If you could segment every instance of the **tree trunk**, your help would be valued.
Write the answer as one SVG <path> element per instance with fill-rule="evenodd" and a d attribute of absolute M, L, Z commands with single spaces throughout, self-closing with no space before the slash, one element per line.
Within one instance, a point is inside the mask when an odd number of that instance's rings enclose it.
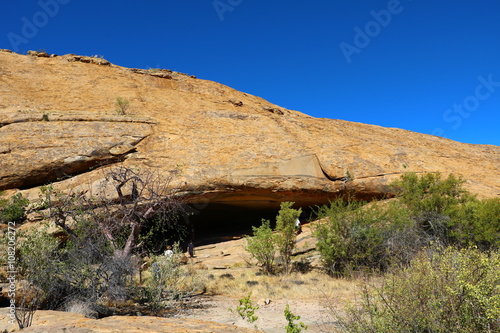
<path fill-rule="evenodd" d="M 121 256 L 130 256 L 135 248 L 137 244 L 138 239 L 141 227 L 141 223 L 136 221 L 135 221 L 131 223 L 131 230 L 124 247 L 122 251 L 119 252 L 121 252 Z"/>

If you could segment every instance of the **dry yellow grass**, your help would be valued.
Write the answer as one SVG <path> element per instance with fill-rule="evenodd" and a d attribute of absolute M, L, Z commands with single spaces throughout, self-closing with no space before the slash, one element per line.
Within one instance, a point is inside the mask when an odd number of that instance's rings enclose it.
<path fill-rule="evenodd" d="M 354 299 L 359 291 L 358 287 L 360 280 L 353 280 L 333 278 L 324 273 L 316 271 L 305 273 L 295 273 L 285 276 L 269 276 L 260 274 L 258 270 L 254 268 L 246 268 L 242 269 L 235 269 L 209 274 L 206 286 L 206 290 L 208 294 L 219 295 L 242 298 L 252 292 L 252 299 L 271 299 L 316 300 L 320 299 L 339 300 L 343 300 Z"/>

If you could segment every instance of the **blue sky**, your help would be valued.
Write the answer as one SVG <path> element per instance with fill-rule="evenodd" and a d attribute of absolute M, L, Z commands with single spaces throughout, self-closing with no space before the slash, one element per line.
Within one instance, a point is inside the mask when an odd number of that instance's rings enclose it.
<path fill-rule="evenodd" d="M 117 65 L 140 68 L 167 68 L 222 83 L 244 92 L 262 97 L 273 103 L 317 117 L 341 119 L 438 135 L 462 142 L 500 145 L 500 2 L 496 0 L 439 1 L 421 0 L 360 1 L 250 0 L 85 0 L 2 0 L 0 15 L 0 47 L 24 52 L 43 49 L 50 53 L 63 54 L 100 55 Z"/>

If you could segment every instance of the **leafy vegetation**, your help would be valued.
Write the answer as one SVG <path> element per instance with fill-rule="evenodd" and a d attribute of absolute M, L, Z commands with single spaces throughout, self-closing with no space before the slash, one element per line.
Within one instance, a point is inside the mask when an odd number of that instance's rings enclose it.
<path fill-rule="evenodd" d="M 270 225 L 270 221 L 266 220 L 262 220 L 261 226 L 257 227 L 252 227 L 253 231 L 253 237 L 246 237 L 247 243 L 246 250 L 256 259 L 258 263 L 263 269 L 266 274 L 270 274 L 274 272 L 274 267 L 276 248 L 275 235 Z"/>
<path fill-rule="evenodd" d="M 415 215 L 425 212 L 437 214 L 449 214 L 458 204 L 463 203 L 472 198 L 471 194 L 463 188 L 464 180 L 456 177 L 451 173 L 444 181 L 440 173 L 426 173 L 420 176 L 415 173 L 404 173 L 401 178 L 392 184 L 396 189 L 399 195 L 400 201 Z"/>
<path fill-rule="evenodd" d="M 457 207 L 450 215 L 451 224 L 450 227 L 450 241 L 460 246 L 474 245 L 483 251 L 500 250 L 500 198 L 494 198 L 492 199 L 486 199 L 482 200 L 472 199 Z"/>
<path fill-rule="evenodd" d="M 363 203 L 361 202 L 337 200 L 333 202 L 328 206 L 319 209 L 318 214 L 320 218 L 328 217 L 328 222 L 320 225 L 316 228 L 317 248 L 321 254 L 324 265 L 331 274 L 346 274 L 353 270 L 358 270 L 364 267 L 369 267 L 386 266 L 385 250 L 383 237 L 386 229 L 384 226 L 377 227 L 376 224 L 383 220 L 385 212 L 377 206 L 372 206 L 366 209 L 362 209 Z"/>
<path fill-rule="evenodd" d="M 25 198 L 19 193 L 13 196 L 9 199 L 0 199 L 0 223 L 17 222 L 22 222 L 25 218 L 25 214 L 26 208 L 29 204 L 29 200 Z"/>
<path fill-rule="evenodd" d="M 251 295 L 249 292 L 248 296 L 244 297 L 243 298 L 239 300 L 239 304 L 234 310 L 230 309 L 231 312 L 235 312 L 243 319 L 249 322 L 249 323 L 253 323 L 258 320 L 258 316 L 254 314 L 256 310 L 259 309 L 259 306 L 253 306 L 251 300 L 250 301 Z"/>
<path fill-rule="evenodd" d="M 161 176 L 155 173 L 141 172 L 123 167 L 109 170 L 104 181 L 90 194 L 85 191 L 64 193 L 58 192 L 51 185 L 42 187 L 39 202 L 33 206 L 44 211 L 46 217 L 59 231 L 59 237 L 55 238 L 48 230 L 48 226 L 34 230 L 20 237 L 18 264 L 21 275 L 35 290 L 39 291 L 44 308 L 51 309 L 67 308 L 77 303 L 91 313 L 100 313 L 107 306 L 133 299 L 144 299 L 151 304 L 151 309 L 156 311 L 155 305 L 165 305 L 167 300 L 181 299 L 200 286 L 179 269 L 180 263 L 172 261 L 164 261 L 165 257 L 157 257 L 155 266 L 159 269 L 160 274 L 150 274 L 144 287 L 139 285 L 135 279 L 141 266 L 140 259 L 136 256 L 144 251 L 152 251 L 155 239 L 151 234 L 152 230 L 161 230 L 174 229 L 179 222 L 184 206 L 168 189 L 167 185 L 177 173 Z M 147 228 L 153 221 L 157 229 Z M 115 198 L 110 197 L 110 193 L 115 194 Z"/>
<path fill-rule="evenodd" d="M 33 287 L 40 291 L 41 298 L 48 309 L 56 309 L 73 302 L 85 303 L 96 311 L 98 304 L 105 300 L 116 301 L 124 300 L 131 296 L 131 280 L 136 271 L 132 260 L 114 255 L 112 249 L 103 235 L 99 233 L 97 228 L 78 220 L 75 226 L 74 233 L 70 235 L 67 241 L 62 243 L 47 232 L 47 228 L 33 230 L 27 234 L 20 246 L 19 266 L 24 277 Z"/>
<path fill-rule="evenodd" d="M 326 221 L 317 227 L 315 233 L 318 239 L 317 248 L 320 252 L 326 269 L 330 274 L 344 276 L 367 270 L 383 273 L 375 276 L 375 282 L 363 285 L 361 302 L 350 307 L 345 315 L 337 315 L 341 330 L 347 332 L 493 332 L 500 331 L 500 259 L 498 250 L 500 239 L 500 199 L 479 200 L 463 188 L 464 181 L 451 175 L 443 179 L 439 173 L 419 175 L 409 173 L 393 184 L 398 190 L 399 200 L 389 202 L 375 202 L 368 204 L 351 200 L 339 200 L 317 210 L 319 216 Z"/>
<path fill-rule="evenodd" d="M 290 310 L 288 305 L 287 303 L 284 311 L 284 315 L 287 322 L 287 326 L 285 328 L 287 333 L 299 333 L 303 331 L 301 330 L 307 330 L 307 327 L 303 322 L 295 323 L 296 320 L 300 320 L 301 317 L 293 314 Z"/>
<path fill-rule="evenodd" d="M 126 99 L 121 97 L 117 97 L 116 100 L 115 105 L 116 109 L 115 109 L 118 114 L 125 115 L 128 108 L 129 108 L 130 102 Z"/>
<path fill-rule="evenodd" d="M 458 250 L 452 248 L 440 249 L 433 248 L 421 252 L 416 256 L 409 267 L 386 274 L 381 283 L 365 284 L 363 290 L 360 304 L 349 306 L 346 316 L 337 316 L 342 332 L 389 332 L 461 332 L 465 333 L 496 332 L 500 331 L 500 255 L 496 252 L 489 255 L 474 248 Z"/>
<path fill-rule="evenodd" d="M 152 258 L 153 262 L 148 271 L 149 276 L 146 282 L 146 286 L 144 295 L 154 314 L 158 314 L 177 300 L 183 299 L 203 289 L 204 285 L 201 277 L 194 274 L 190 274 L 181 265 L 182 250 L 177 242 L 173 248 L 173 256 L 156 256 Z"/>
<path fill-rule="evenodd" d="M 276 218 L 276 227 L 273 233 L 269 220 L 262 220 L 261 227 L 253 227 L 253 237 L 247 237 L 247 243 L 246 250 L 257 260 L 258 264 L 262 266 L 265 273 L 274 273 L 276 269 L 276 253 L 279 253 L 285 274 L 289 274 L 291 269 L 291 256 L 295 247 L 295 243 L 296 231 L 295 222 L 301 213 L 301 209 L 292 209 L 294 202 L 281 202 L 280 210 Z"/>
<path fill-rule="evenodd" d="M 451 175 L 444 179 L 438 174 L 426 174 L 419 176 L 413 173 L 403 174 L 400 180 L 394 183 L 399 193 L 399 202 L 376 202 L 368 204 L 351 200 L 337 200 L 317 209 L 318 217 L 323 218 L 327 221 L 318 226 L 315 232 L 318 239 L 317 247 L 320 252 L 326 269 L 332 275 L 347 275 L 352 271 L 367 270 L 385 271 L 391 265 L 408 265 L 414 256 L 422 249 L 432 244 L 451 245 L 461 247 L 476 246 L 482 250 L 497 250 L 500 242 L 500 199 L 479 200 L 463 188 L 464 181 Z"/>

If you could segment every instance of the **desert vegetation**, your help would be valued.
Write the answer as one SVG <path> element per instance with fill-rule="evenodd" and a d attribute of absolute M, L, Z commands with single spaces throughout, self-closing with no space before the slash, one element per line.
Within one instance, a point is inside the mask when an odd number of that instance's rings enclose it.
<path fill-rule="evenodd" d="M 124 305 L 133 298 L 151 306 L 146 310 L 156 313 L 166 308 L 172 299 L 181 300 L 194 291 L 202 290 L 196 279 L 185 278 L 185 269 L 180 267 L 179 249 L 172 260 L 166 261 L 164 257 L 155 255 L 169 243 L 173 243 L 175 239 L 181 239 L 186 228 L 184 224 L 185 204 L 170 190 L 169 183 L 178 174 L 176 169 L 168 175 L 161 175 L 154 172 L 135 170 L 131 168 L 114 168 L 107 171 L 103 181 L 87 190 L 65 193 L 57 191 L 50 185 L 41 188 L 39 200 L 30 204 L 18 194 L 1 202 L 0 215 L 2 222 L 23 220 L 27 206 L 44 214 L 47 223 L 27 232 L 18 231 L 17 262 L 20 276 L 26 283 L 24 293 L 38 295 L 28 302 L 33 308 L 54 309 L 66 309 L 78 307 L 87 315 L 96 317 L 109 314 L 112 307 L 119 313 L 118 305 Z"/>
<path fill-rule="evenodd" d="M 451 175 L 444 179 L 438 174 L 425 174 L 420 176 L 409 172 L 394 184 L 399 194 L 399 201 L 365 204 L 351 200 L 333 202 L 328 206 L 318 208 L 319 217 L 325 221 L 316 228 L 317 247 L 321 254 L 324 266 L 330 275 L 348 277 L 359 276 L 360 272 L 369 276 L 362 285 L 361 300 L 352 304 L 342 316 L 336 311 L 340 331 L 347 332 L 496 332 L 500 330 L 500 265 L 498 249 L 500 237 L 500 199 L 480 200 L 462 188 L 464 181 Z"/>
<path fill-rule="evenodd" d="M 127 110 L 128 110 L 130 103 L 128 100 L 122 97 L 117 97 L 116 99 L 115 106 L 115 110 L 118 114 L 123 115 L 125 115 Z"/>
<path fill-rule="evenodd" d="M 227 272 L 217 279 L 185 257 L 177 241 L 185 239 L 187 227 L 183 222 L 189 213 L 181 199 L 169 188 L 179 171 L 164 175 L 125 168 L 115 168 L 108 171 L 102 183 L 78 192 L 60 193 L 50 186 L 42 187 L 39 201 L 31 203 L 19 195 L 0 201 L 0 222 L 23 221 L 27 210 L 37 210 L 45 215 L 47 223 L 28 232 L 19 231 L 18 262 L 20 278 L 24 280 L 25 308 L 32 312 L 38 309 L 76 310 L 92 317 L 138 312 L 165 317 L 198 294 L 224 294 L 241 295 L 240 304 L 233 311 L 250 322 L 257 322 L 260 308 L 252 303 L 251 297 L 290 297 L 294 292 L 317 297 L 321 293 L 331 300 L 331 312 L 339 332 L 500 332 L 500 199 L 478 199 L 463 188 L 464 180 L 451 175 L 445 178 L 438 174 L 405 174 L 393 185 L 398 199 L 367 203 L 351 198 L 332 201 L 329 205 L 315 208 L 317 220 L 311 225 L 323 270 L 312 270 L 306 256 L 296 256 L 296 220 L 301 214 L 301 209 L 294 209 L 292 201 L 282 203 L 275 221 L 263 220 L 260 226 L 253 227 L 253 235 L 246 237 L 245 248 L 253 259 L 245 265 L 256 265 L 237 277 Z M 283 311 L 288 323 L 287 332 L 299 332 L 307 328 L 288 307 Z M 349 289 L 348 302 L 334 302 L 328 289 Z M 174 246 L 173 255 L 162 255 L 167 243 Z M 313 286 L 321 291 L 311 293 Z"/>
<path fill-rule="evenodd" d="M 6 224 L 10 221 L 11 222 L 22 222 L 25 218 L 26 207 L 27 207 L 30 201 L 24 198 L 23 198 L 21 194 L 17 194 L 8 199 L 4 199 L 0 198 L 0 223 Z M 2 195 L 0 190 L 0 196 Z"/>
<path fill-rule="evenodd" d="M 279 259 L 281 264 L 280 266 L 285 274 L 289 274 L 291 270 L 292 253 L 295 247 L 296 235 L 296 229 L 295 222 L 299 217 L 301 213 L 301 209 L 292 209 L 294 202 L 282 202 L 280 208 L 280 210 L 276 218 L 276 226 L 273 233 L 270 220 L 262 220 L 261 227 L 253 227 L 254 237 L 247 237 L 247 250 L 263 269 L 265 273 L 270 274 L 275 273 L 277 269 L 276 260 Z"/>
<path fill-rule="evenodd" d="M 316 213 L 319 221 L 315 229 L 316 247 L 320 254 L 325 271 L 332 277 L 354 279 L 363 277 L 360 301 L 352 304 L 346 309 L 331 309 L 337 316 L 340 331 L 349 332 L 492 332 L 500 330 L 500 264 L 498 255 L 500 236 L 500 199 L 479 200 L 463 188 L 464 180 L 450 175 L 445 179 L 438 173 L 430 173 L 419 176 L 413 173 L 406 173 L 394 185 L 400 200 L 365 203 L 352 198 L 333 201 L 329 205 L 317 208 Z M 282 272 L 288 274 L 288 262 L 282 251 L 277 252 L 280 237 L 285 237 L 278 221 L 284 216 L 298 216 L 291 207 L 293 203 L 284 203 L 277 218 L 277 226 L 273 233 L 269 221 L 264 221 L 260 227 L 254 229 L 254 236 L 249 239 L 247 249 L 267 273 L 277 272 L 275 265 L 277 258 L 281 258 Z"/>

